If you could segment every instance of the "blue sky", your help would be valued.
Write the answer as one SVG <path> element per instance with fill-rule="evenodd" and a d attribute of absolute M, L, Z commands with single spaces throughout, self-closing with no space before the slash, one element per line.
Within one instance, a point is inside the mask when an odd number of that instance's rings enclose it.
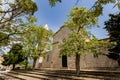
<path fill-rule="evenodd" d="M 54 32 L 58 31 L 61 26 L 65 24 L 64 23 L 67 19 L 67 17 L 68 19 L 67 14 L 69 14 L 71 9 L 72 9 L 73 6 L 75 6 L 76 0 L 62 0 L 62 3 L 57 3 L 56 6 L 51 8 L 51 6 L 49 4 L 48 0 L 35 0 L 35 3 L 36 1 L 38 7 L 38 11 L 34 14 L 37 16 L 38 20 L 37 24 L 45 26 L 43 25 L 48 24 L 49 28 L 53 30 Z M 108 35 L 107 30 L 106 32 L 104 28 L 103 30 L 104 25 L 104 21 L 108 20 L 109 19 L 108 14 L 111 13 L 116 13 L 118 12 L 118 8 L 117 7 L 113 8 L 114 5 L 113 4 L 109 4 L 109 5 L 104 6 L 104 11 L 102 16 L 100 16 L 99 21 L 99 23 L 101 27 L 99 28 L 93 27 L 91 30 L 91 31 L 98 39 L 102 39 L 108 37 Z M 96 0 L 80 0 L 80 1 L 76 6 L 80 7 L 85 6 L 89 8 L 93 5 Z"/>

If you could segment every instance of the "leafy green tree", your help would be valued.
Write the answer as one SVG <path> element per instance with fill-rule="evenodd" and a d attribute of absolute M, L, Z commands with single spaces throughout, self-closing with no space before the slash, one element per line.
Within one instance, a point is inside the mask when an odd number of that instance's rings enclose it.
<path fill-rule="evenodd" d="M 36 63 L 37 59 L 41 56 L 44 56 L 51 44 L 51 38 L 53 34 L 54 33 L 50 30 L 45 29 L 43 26 L 38 26 L 34 23 L 38 21 L 37 20 L 35 16 L 30 16 L 32 17 L 28 18 L 28 22 L 25 23 L 25 26 L 28 27 L 24 30 L 25 34 L 23 36 L 23 43 L 25 46 L 25 50 L 26 54 L 25 52 L 26 56 L 26 69 L 27 67 L 28 58 L 32 57 L 34 61 L 33 64 L 33 68 L 35 68 Z"/>
<path fill-rule="evenodd" d="M 32 42 L 33 39 L 31 33 L 32 31 L 31 30 L 33 29 L 31 27 L 33 27 L 33 26 L 35 27 L 37 25 L 34 23 L 37 22 L 37 18 L 35 16 L 31 16 L 27 18 L 27 21 L 22 24 L 23 27 L 25 28 L 22 30 L 22 33 L 25 33 L 21 35 L 21 41 L 23 43 L 24 47 L 25 54 L 24 53 L 25 61 L 24 62 L 25 62 L 25 69 L 27 69 L 28 68 L 28 64 L 29 63 L 28 60 L 29 58 L 31 58 L 32 48 L 31 46 L 32 43 L 29 43 Z M 30 35 L 31 35 L 31 38 L 30 38 Z M 34 35 L 34 32 L 33 35 Z M 31 28 L 31 29 L 30 28 Z M 30 34 L 29 33 L 30 33 Z"/>
<path fill-rule="evenodd" d="M 21 26 L 23 16 L 24 17 L 33 15 L 33 13 L 37 11 L 37 7 L 36 3 L 31 0 L 11 0 L 13 1 L 9 0 L 0 0 L 0 47 L 3 46 L 5 46 L 9 44 L 10 40 L 14 39 L 12 38 L 14 37 L 18 34 L 21 34 L 20 30 L 23 29 L 19 26 Z"/>
<path fill-rule="evenodd" d="M 120 59 L 119 61 L 120 57 L 120 13 L 118 14 L 114 15 L 116 14 L 112 14 L 108 15 L 110 16 L 110 19 L 109 20 L 105 22 L 105 29 L 108 31 L 109 35 L 110 42 L 113 42 L 117 44 L 113 45 L 110 49 L 109 47 L 109 52 L 108 57 L 112 59 L 117 60 L 120 66 Z"/>
<path fill-rule="evenodd" d="M 25 19 L 25 18 L 30 16 L 34 14 L 34 12 L 38 11 L 37 10 L 37 6 L 36 3 L 32 0 L 11 0 L 13 1 L 9 0 L 0 0 L 0 48 L 1 46 L 5 46 L 9 45 L 10 42 L 14 40 L 12 39 L 18 40 L 18 36 L 17 38 L 16 35 L 19 36 L 19 33 L 20 35 L 24 33 L 20 33 L 23 32 L 20 30 L 25 27 L 23 27 L 23 21 L 25 21 L 21 19 Z M 55 4 L 54 1 L 51 1 L 50 2 L 51 6 Z M 56 2 L 57 2 L 57 0 L 55 1 Z"/>
<path fill-rule="evenodd" d="M 78 8 L 79 7 L 74 7 L 71 11 L 70 16 L 69 14 L 69 18 L 68 20 L 65 24 L 72 32 L 68 38 L 65 43 L 64 42 L 61 48 L 61 52 L 60 50 L 61 55 L 75 55 L 76 57 L 75 63 L 76 69 L 76 73 L 79 74 L 80 70 L 80 55 L 84 54 L 89 52 L 95 54 L 99 54 L 101 53 L 100 50 L 101 47 L 105 47 L 107 46 L 102 46 L 106 43 L 108 43 L 103 41 L 99 41 L 95 38 L 96 37 L 92 35 L 87 32 L 86 29 L 90 28 L 95 25 L 98 25 L 98 16 L 94 15 L 95 13 L 93 11 L 89 10 L 88 9 L 84 7 Z"/>
<path fill-rule="evenodd" d="M 6 65 L 11 65 L 12 63 L 13 67 L 13 71 L 15 69 L 15 65 L 20 63 L 20 62 L 24 61 L 24 55 L 23 57 L 24 54 L 23 49 L 21 48 L 23 48 L 21 44 L 14 44 L 8 54 L 4 54 L 4 56 L 3 54 L 4 60 L 2 64 L 8 66 Z"/>
<path fill-rule="evenodd" d="M 35 68 L 36 62 L 39 57 L 45 55 L 45 54 L 48 50 L 48 48 L 51 42 L 50 37 L 52 36 L 52 32 L 50 30 L 46 30 L 44 27 L 40 26 L 32 26 L 30 27 L 29 27 L 27 31 L 29 32 L 27 33 L 26 34 L 26 42 L 27 40 L 26 44 L 27 43 L 26 47 L 28 47 L 28 52 L 29 50 L 30 54 L 34 61 L 33 64 L 33 68 Z"/>
<path fill-rule="evenodd" d="M 12 0 L 14 1 L 6 0 L 1 0 L 3 1 L 0 0 L 0 13 L 1 15 L 0 20 L 0 24 L 2 24 L 4 25 L 0 25 L 0 29 L 2 26 L 2 28 L 6 26 L 5 25 L 2 23 L 7 23 L 5 24 L 11 23 L 9 22 L 16 18 L 22 15 L 32 15 L 36 10 L 37 12 L 37 7 L 36 3 L 31 0 Z M 3 8 L 6 7 L 5 9 Z M 8 15 L 10 16 L 7 16 Z"/>

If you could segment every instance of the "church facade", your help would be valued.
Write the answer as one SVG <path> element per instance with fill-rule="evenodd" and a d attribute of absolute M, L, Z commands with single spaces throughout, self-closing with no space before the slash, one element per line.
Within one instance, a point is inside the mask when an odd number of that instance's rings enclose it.
<path fill-rule="evenodd" d="M 41 65 L 42 68 L 46 68 L 61 69 L 75 69 L 75 57 L 74 55 L 68 56 L 60 56 L 60 50 L 59 45 L 63 43 L 65 39 L 67 39 L 69 35 L 71 32 L 68 27 L 62 26 L 59 30 L 54 36 L 53 45 L 53 50 L 48 54 L 46 56 L 43 60 L 42 64 Z M 110 59 L 105 55 L 94 55 L 90 53 L 86 53 L 85 55 L 81 55 L 80 60 L 80 69 L 105 69 L 118 68 L 119 66 L 117 62 L 118 61 L 115 61 L 111 59 Z M 107 54 L 107 50 L 103 50 L 106 51 Z"/>

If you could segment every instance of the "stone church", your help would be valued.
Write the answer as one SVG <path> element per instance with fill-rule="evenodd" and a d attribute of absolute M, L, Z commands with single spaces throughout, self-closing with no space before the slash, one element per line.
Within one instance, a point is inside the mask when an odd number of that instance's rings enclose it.
<path fill-rule="evenodd" d="M 42 69 L 43 68 L 47 68 L 60 69 L 75 69 L 75 58 L 74 54 L 73 56 L 60 56 L 60 50 L 59 45 L 63 43 L 66 38 L 67 40 L 67 38 L 71 32 L 68 27 L 63 26 L 55 33 L 53 41 L 53 50 L 48 54 L 46 56 L 43 60 L 41 64 Z M 118 61 L 115 61 L 111 59 L 110 59 L 105 55 L 94 55 L 90 53 L 88 53 L 86 54 L 81 56 L 80 59 L 80 69 L 107 69 L 118 68 L 119 66 L 117 62 Z M 106 52 L 107 54 L 107 51 Z"/>

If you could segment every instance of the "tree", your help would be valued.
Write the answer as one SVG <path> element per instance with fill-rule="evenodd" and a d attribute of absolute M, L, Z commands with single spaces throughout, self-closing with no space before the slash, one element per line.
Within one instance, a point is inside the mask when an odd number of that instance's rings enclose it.
<path fill-rule="evenodd" d="M 51 38 L 53 34 L 53 33 L 52 31 L 47 29 L 42 26 L 37 25 L 34 23 L 38 21 L 37 20 L 35 16 L 30 16 L 32 17 L 28 18 L 28 20 L 25 24 L 26 27 L 28 27 L 24 30 L 25 34 L 23 36 L 23 43 L 25 46 L 25 50 L 26 54 L 25 52 L 26 56 L 26 66 L 27 68 L 27 63 L 29 62 L 27 62 L 29 57 L 32 57 L 34 62 L 33 63 L 33 69 L 35 68 L 36 62 L 39 57 L 45 55 L 45 53 L 50 49 L 48 49 L 51 44 Z"/>
<path fill-rule="evenodd" d="M 0 13 L 1 15 L 0 20 L 0 24 L 6 23 L 7 24 L 14 19 L 22 15 L 25 15 L 28 14 L 26 15 L 30 14 L 30 15 L 34 13 L 36 10 L 37 12 L 37 8 L 36 3 L 31 0 L 17 0 L 11 1 L 9 0 L 5 1 L 7 0 L 4 0 L 0 1 L 0 10 L 1 8 Z M 0 29 L 2 26 L 2 28 L 6 26 L 3 25 L 0 25 L 1 26 Z M 4 8 L 5 7 L 7 8 Z"/>
<path fill-rule="evenodd" d="M 22 24 L 23 29 L 21 33 L 23 33 L 23 34 L 21 34 L 20 38 L 21 37 L 21 41 L 24 47 L 23 48 L 24 48 L 24 52 L 25 52 L 24 57 L 25 57 L 25 69 L 27 69 L 28 66 L 28 63 L 29 63 L 28 60 L 29 58 L 31 58 L 31 51 L 32 51 L 32 47 L 31 46 L 33 46 L 31 42 L 34 41 L 33 36 L 32 35 L 34 35 L 35 36 L 34 33 L 31 34 L 32 31 L 34 31 L 34 30 L 32 30 L 32 28 L 38 26 L 35 24 L 37 22 L 37 18 L 35 16 L 31 16 L 27 18 L 26 22 L 24 22 Z M 30 35 L 31 35 L 31 36 Z"/>
<path fill-rule="evenodd" d="M 9 65 L 13 64 L 11 65 L 13 65 L 13 71 L 15 69 L 15 65 L 20 63 L 20 62 L 24 61 L 24 55 L 23 57 L 24 53 L 22 49 L 22 45 L 20 44 L 14 44 L 8 54 L 4 54 L 4 56 L 3 54 L 4 60 L 2 64 L 6 66 Z"/>
<path fill-rule="evenodd" d="M 1 36 L 0 41 L 0 46 L 8 45 L 9 42 L 11 38 L 14 38 L 12 37 L 17 35 L 15 34 L 22 34 L 19 32 L 21 28 L 20 25 L 21 27 L 21 22 L 23 17 L 33 15 L 35 11 L 36 12 L 37 11 L 37 7 L 36 3 L 31 0 L 11 0 L 13 1 L 7 0 L 0 0 L 0 35 L 1 33 L 0 38 Z M 4 43 L 6 44 L 3 44 Z"/>
<path fill-rule="evenodd" d="M 84 54 L 89 52 L 95 54 L 99 54 L 101 53 L 100 50 L 101 47 L 107 47 L 102 45 L 104 44 L 102 43 L 108 43 L 104 41 L 99 41 L 95 38 L 96 37 L 90 34 L 85 30 L 88 28 L 90 28 L 95 25 L 98 25 L 97 21 L 98 19 L 98 15 L 96 12 L 96 16 L 94 12 L 95 11 L 88 10 L 88 9 L 84 7 L 78 8 L 79 7 L 74 7 L 71 11 L 70 16 L 69 14 L 69 18 L 68 20 L 65 24 L 72 32 L 66 41 L 61 47 L 61 52 L 60 50 L 61 55 L 75 55 L 76 57 L 75 63 L 77 64 L 75 64 L 76 68 L 76 73 L 79 74 L 80 70 L 80 55 Z"/>
<path fill-rule="evenodd" d="M 86 50 L 88 46 L 89 45 L 85 42 L 86 40 L 86 36 L 87 38 L 86 31 L 83 29 L 82 29 L 78 32 L 72 32 L 72 33 L 68 38 L 63 44 L 61 47 L 60 53 L 62 54 L 60 55 L 66 55 L 70 56 L 71 55 L 75 55 L 76 57 L 75 63 L 76 69 L 76 73 L 79 74 L 80 68 L 80 63 L 79 65 L 80 61 L 80 55 L 86 54 L 84 53 L 88 50 Z"/>
<path fill-rule="evenodd" d="M 108 31 L 109 35 L 110 42 L 114 42 L 116 44 L 114 45 L 110 48 L 109 47 L 109 52 L 108 57 L 112 59 L 117 60 L 120 66 L 120 59 L 119 61 L 120 57 L 120 13 L 118 14 L 114 15 L 116 14 L 112 14 L 108 15 L 110 16 L 110 19 L 109 20 L 105 22 L 105 29 Z"/>
<path fill-rule="evenodd" d="M 29 27 L 27 31 L 29 32 L 27 33 L 26 34 L 27 45 L 26 48 L 27 46 L 29 50 L 28 50 L 30 53 L 31 57 L 32 57 L 34 62 L 33 63 L 33 70 L 35 68 L 36 62 L 39 57 L 45 55 L 46 52 L 48 52 L 48 48 L 50 43 L 51 43 L 50 37 L 52 36 L 52 32 L 50 30 L 46 30 L 44 27 L 40 26 L 32 26 L 30 27 Z"/>
<path fill-rule="evenodd" d="M 114 7 L 116 7 L 117 6 L 120 10 L 120 4 L 119 0 L 99 0 L 95 1 L 95 2 L 91 9 L 99 9 L 101 13 L 103 10 L 103 5 L 109 4 L 110 3 L 114 3 L 115 4 Z M 55 6 L 56 3 L 59 2 L 60 2 L 61 4 L 62 0 L 49 0 L 49 2 L 52 7 Z M 79 1 L 80 3 L 80 0 L 76 0 L 76 5 Z"/>

